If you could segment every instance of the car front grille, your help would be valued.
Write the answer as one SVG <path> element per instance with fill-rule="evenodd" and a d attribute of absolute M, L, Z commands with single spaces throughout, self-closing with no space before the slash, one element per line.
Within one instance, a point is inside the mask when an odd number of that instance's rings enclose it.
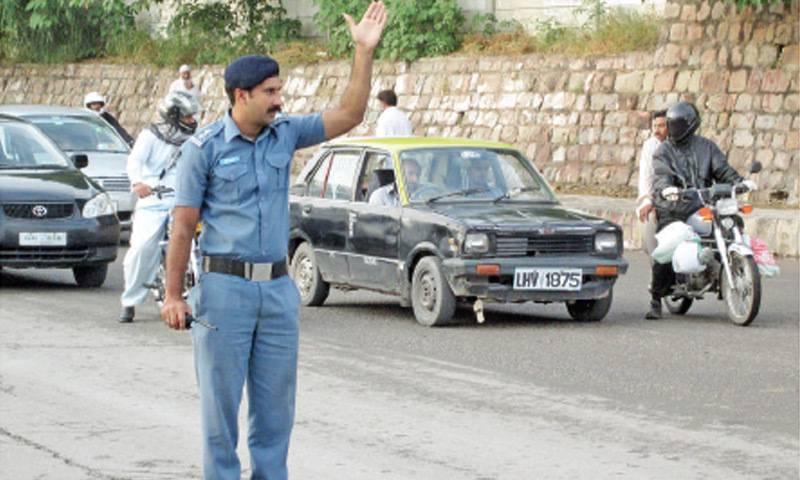
<path fill-rule="evenodd" d="M 525 237 L 496 237 L 496 255 L 501 256 L 525 256 L 579 254 L 594 252 L 594 237 L 590 235 L 559 235 L 541 235 Z"/>
<path fill-rule="evenodd" d="M 75 205 L 72 203 L 17 203 L 13 204 L 3 204 L 3 210 L 5 215 L 11 218 L 36 219 L 48 219 L 67 218 L 72 216 L 74 211 Z M 47 212 L 42 215 L 42 209 L 36 207 L 44 207 Z"/>
<path fill-rule="evenodd" d="M 88 259 L 93 250 L 87 248 L 37 247 L 21 247 L 16 249 L 0 250 L 0 261 L 38 261 L 45 262 L 78 261 Z"/>
<path fill-rule="evenodd" d="M 103 187 L 106 191 L 123 192 L 130 192 L 130 184 L 129 180 L 125 177 L 97 177 L 96 179 Z"/>

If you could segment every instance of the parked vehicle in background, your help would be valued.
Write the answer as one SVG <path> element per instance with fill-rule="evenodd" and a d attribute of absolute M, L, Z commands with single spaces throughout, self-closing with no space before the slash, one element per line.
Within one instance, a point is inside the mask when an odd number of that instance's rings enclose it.
<path fill-rule="evenodd" d="M 131 225 L 131 217 L 137 198 L 131 190 L 126 171 L 126 163 L 130 149 L 127 144 L 108 123 L 95 113 L 85 109 L 68 107 L 37 105 L 0 105 L 0 113 L 18 117 L 32 122 L 53 140 L 67 155 L 84 154 L 89 158 L 89 166 L 83 172 L 97 182 L 110 196 L 117 210 L 117 214 L 123 230 L 129 230 Z"/>
<path fill-rule="evenodd" d="M 290 269 L 305 305 L 322 305 L 331 287 L 368 289 L 401 296 L 401 304 L 412 306 L 417 322 L 430 327 L 451 322 L 457 302 L 471 302 L 479 322 L 483 321 L 483 302 L 564 302 L 570 315 L 578 321 L 599 321 L 610 311 L 614 281 L 628 269 L 623 257 L 622 230 L 617 224 L 562 207 L 545 180 L 519 151 L 502 143 L 458 139 L 409 138 L 345 139 L 327 144 L 305 167 L 290 190 Z M 381 199 L 397 199 L 397 206 L 372 204 L 370 198 L 377 189 Z"/>
<path fill-rule="evenodd" d="M 105 280 L 109 263 L 115 260 L 119 243 L 120 225 L 110 198 L 97 183 L 85 176 L 79 169 L 86 167 L 88 160 L 85 154 L 76 154 L 69 158 L 45 135 L 32 124 L 17 118 L 0 114 L 0 268 L 70 268 L 78 285 L 85 287 L 100 287 Z"/>

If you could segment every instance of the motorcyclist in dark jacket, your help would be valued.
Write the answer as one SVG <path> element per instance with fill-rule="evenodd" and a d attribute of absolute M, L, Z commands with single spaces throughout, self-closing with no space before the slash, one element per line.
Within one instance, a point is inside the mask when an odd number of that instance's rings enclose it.
<path fill-rule="evenodd" d="M 742 176 L 727 163 L 726 157 L 714 142 L 695 133 L 700 124 L 700 118 L 695 106 L 687 102 L 680 102 L 668 109 L 667 114 L 668 138 L 656 150 L 653 156 L 654 173 L 653 186 L 653 202 L 656 208 L 657 232 L 673 221 L 686 221 L 690 215 L 702 206 L 700 200 L 679 200 L 679 191 L 688 188 L 709 188 L 715 183 L 737 183 L 742 181 Z M 650 308 L 645 317 L 649 319 L 661 319 L 661 298 L 669 293 L 676 278 L 671 263 L 661 264 L 653 261 L 651 289 L 652 298 Z M 755 183 L 747 179 L 744 184 L 751 190 L 755 190 Z"/>

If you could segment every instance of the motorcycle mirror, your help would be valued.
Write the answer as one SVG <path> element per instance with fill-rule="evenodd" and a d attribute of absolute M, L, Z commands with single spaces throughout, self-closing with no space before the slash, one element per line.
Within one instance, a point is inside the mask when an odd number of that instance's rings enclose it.
<path fill-rule="evenodd" d="M 760 172 L 761 171 L 763 167 L 760 161 L 754 161 L 751 166 L 749 171 L 751 174 L 755 174 Z"/>
<path fill-rule="evenodd" d="M 85 154 L 75 154 L 71 156 L 71 159 L 76 168 L 81 169 L 87 167 L 89 163 L 88 156 Z"/>

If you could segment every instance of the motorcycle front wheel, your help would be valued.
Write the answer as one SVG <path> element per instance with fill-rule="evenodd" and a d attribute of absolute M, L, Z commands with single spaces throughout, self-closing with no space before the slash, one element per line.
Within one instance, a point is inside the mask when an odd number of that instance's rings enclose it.
<path fill-rule="evenodd" d="M 729 258 L 733 285 L 731 285 L 723 269 L 721 273 L 723 299 L 725 300 L 729 320 L 733 323 L 740 326 L 748 326 L 755 318 L 759 312 L 761 296 L 761 285 L 759 271 L 753 258 L 749 256 L 743 256 L 732 252 Z"/>

